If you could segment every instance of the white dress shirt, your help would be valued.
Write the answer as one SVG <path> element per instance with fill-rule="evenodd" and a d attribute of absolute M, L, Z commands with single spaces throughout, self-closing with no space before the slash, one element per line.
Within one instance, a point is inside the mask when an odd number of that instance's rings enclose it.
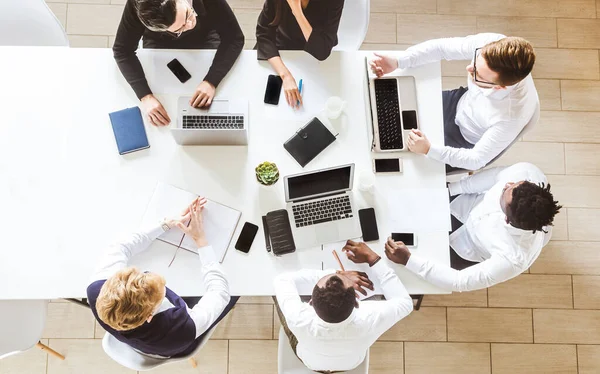
<path fill-rule="evenodd" d="M 230 300 L 229 287 L 223 270 L 217 259 L 211 246 L 207 246 L 198 249 L 201 265 L 201 271 L 206 288 L 205 294 L 193 308 L 187 308 L 187 312 L 194 322 L 196 329 L 196 338 L 203 334 L 217 319 L 221 314 Z M 109 246 L 101 258 L 91 281 L 108 279 L 121 269 L 126 268 L 131 257 L 147 249 L 164 231 L 160 224 L 156 226 L 136 233 L 122 242 Z M 173 307 L 170 301 L 165 298 L 155 314 Z"/>
<path fill-rule="evenodd" d="M 519 163 L 507 168 L 500 167 L 488 169 L 449 185 L 450 195 L 462 194 L 451 203 L 451 213 L 464 225 L 450 235 L 450 245 L 458 255 L 467 260 L 480 263 L 460 271 L 411 254 L 406 267 L 424 278 L 431 283 L 448 290 L 463 292 L 485 288 L 510 279 L 520 274 L 532 265 L 550 239 L 552 226 L 544 227 L 544 231 L 533 232 L 516 228 L 506 222 L 506 216 L 500 207 L 500 200 L 505 184 L 509 182 L 529 181 L 536 184 L 547 183 L 547 179 L 540 169 L 529 163 Z"/>
<path fill-rule="evenodd" d="M 320 319 L 311 305 L 302 302 L 297 290 L 297 284 L 306 284 L 315 285 L 323 276 L 336 272 L 333 270 L 303 270 L 282 274 L 276 277 L 274 283 L 277 300 L 289 328 L 298 340 L 297 354 L 310 370 L 350 370 L 356 367 L 364 360 L 368 348 L 386 331 L 403 318 L 410 314 L 413 308 L 412 300 L 396 274 L 382 259 L 371 268 L 378 279 L 373 281 L 380 281 L 386 301 L 359 301 L 359 305 L 345 321 L 338 323 L 328 323 Z"/>
<path fill-rule="evenodd" d="M 427 156 L 455 167 L 473 170 L 480 169 L 510 145 L 533 116 L 539 104 L 539 98 L 531 74 L 518 83 L 505 89 L 487 89 L 477 86 L 467 73 L 467 82 L 468 90 L 458 102 L 455 120 L 464 139 L 475 146 L 471 149 L 454 148 L 438 144 L 432 144 Z M 503 34 L 483 33 L 464 37 L 435 39 L 411 47 L 399 54 L 398 63 L 400 68 L 407 68 L 442 60 L 473 60 L 475 49 L 505 37 Z"/>

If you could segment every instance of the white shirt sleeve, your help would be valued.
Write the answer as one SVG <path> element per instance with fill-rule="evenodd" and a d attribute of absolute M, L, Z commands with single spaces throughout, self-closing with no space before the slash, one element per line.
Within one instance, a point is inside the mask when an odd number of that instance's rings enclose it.
<path fill-rule="evenodd" d="M 133 234 L 124 241 L 110 245 L 101 257 L 96 269 L 92 277 L 92 281 L 107 279 L 113 275 L 118 271 L 128 266 L 129 259 L 133 256 L 147 249 L 156 238 L 161 235 L 164 231 L 160 225 L 156 226 Z"/>
<path fill-rule="evenodd" d="M 201 271 L 206 289 L 205 293 L 197 304 L 191 309 L 188 308 L 188 313 L 194 322 L 196 327 L 196 338 L 205 333 L 221 314 L 230 300 L 229 286 L 225 274 L 214 253 L 213 247 L 209 245 L 198 249 L 198 252 L 201 264 Z"/>
<path fill-rule="evenodd" d="M 469 176 L 458 181 L 449 183 L 448 188 L 451 196 L 462 194 L 482 193 L 487 191 L 498 182 L 498 174 L 507 167 L 495 167 L 478 172 L 473 175 Z"/>
<path fill-rule="evenodd" d="M 472 35 L 465 37 L 461 37 L 434 39 L 415 45 L 400 53 L 398 57 L 398 64 L 399 68 L 408 68 L 442 60 L 473 60 L 475 49 L 482 47 L 491 42 L 499 40 L 506 36 L 494 33 L 479 33 L 481 34 Z"/>

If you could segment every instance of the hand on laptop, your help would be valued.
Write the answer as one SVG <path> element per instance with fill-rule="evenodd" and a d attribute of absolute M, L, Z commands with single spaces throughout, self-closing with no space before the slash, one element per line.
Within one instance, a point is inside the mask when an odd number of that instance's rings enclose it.
<path fill-rule="evenodd" d="M 353 283 L 353 287 L 355 291 L 360 293 L 366 296 L 367 292 L 364 288 L 369 289 L 373 291 L 374 289 L 373 282 L 369 279 L 367 274 L 363 272 L 353 271 L 343 271 L 337 270 L 336 274 L 345 276 L 347 278 Z"/>
<path fill-rule="evenodd" d="M 349 240 L 348 240 L 346 244 L 342 249 L 350 260 L 355 263 L 367 263 L 371 266 L 381 257 L 363 242 L 359 243 Z"/>
<path fill-rule="evenodd" d="M 176 226 L 187 235 L 189 235 L 195 242 L 199 248 L 207 246 L 208 244 L 204 230 L 203 221 L 203 217 L 202 213 L 204 206 L 207 202 L 206 198 L 199 197 L 188 207 L 190 218 L 190 224 L 187 226 L 181 222 L 176 222 Z"/>
<path fill-rule="evenodd" d="M 409 150 L 415 153 L 420 154 L 428 154 L 431 146 L 430 142 L 427 138 L 421 131 L 416 129 L 412 129 L 407 142 Z"/>
<path fill-rule="evenodd" d="M 385 245 L 385 253 L 389 260 L 395 263 L 399 264 L 406 265 L 410 257 L 411 253 L 403 242 L 397 242 L 393 241 L 391 237 L 389 237 Z"/>
<path fill-rule="evenodd" d="M 216 88 L 210 83 L 206 81 L 202 81 L 198 86 L 190 101 L 190 105 L 194 107 L 203 107 L 210 106 L 215 95 Z"/>
<path fill-rule="evenodd" d="M 148 94 L 141 99 L 142 105 L 152 125 L 157 126 L 167 126 L 171 121 L 165 109 L 157 98 L 152 94 Z"/>
<path fill-rule="evenodd" d="M 398 61 L 396 58 L 378 54 L 374 52 L 375 58 L 370 61 L 369 64 L 374 74 L 380 77 L 393 71 L 398 68 Z"/>

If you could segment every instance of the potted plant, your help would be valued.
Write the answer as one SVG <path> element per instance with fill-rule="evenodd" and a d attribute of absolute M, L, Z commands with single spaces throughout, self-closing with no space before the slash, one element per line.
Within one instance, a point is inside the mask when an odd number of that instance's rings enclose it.
<path fill-rule="evenodd" d="M 279 171 L 275 163 L 270 162 L 266 161 L 257 166 L 255 169 L 256 174 L 256 178 L 259 183 L 265 186 L 269 186 L 274 184 L 278 181 L 279 177 Z"/>

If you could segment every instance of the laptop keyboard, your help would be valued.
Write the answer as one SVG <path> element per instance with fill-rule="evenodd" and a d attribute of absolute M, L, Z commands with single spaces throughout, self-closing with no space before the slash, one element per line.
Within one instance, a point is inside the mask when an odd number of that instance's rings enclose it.
<path fill-rule="evenodd" d="M 184 129 L 243 129 L 244 125 L 244 116 L 209 115 L 184 115 L 182 127 Z"/>
<path fill-rule="evenodd" d="M 297 228 L 327 222 L 350 218 L 353 217 L 352 212 L 352 208 L 350 203 L 350 199 L 348 195 L 344 195 L 339 197 L 293 205 L 292 208 L 295 223 Z"/>
<path fill-rule="evenodd" d="M 385 150 L 401 149 L 403 147 L 401 121 L 400 117 L 398 89 L 396 79 L 375 79 L 374 83 L 377 118 L 378 130 L 380 149 Z"/>

